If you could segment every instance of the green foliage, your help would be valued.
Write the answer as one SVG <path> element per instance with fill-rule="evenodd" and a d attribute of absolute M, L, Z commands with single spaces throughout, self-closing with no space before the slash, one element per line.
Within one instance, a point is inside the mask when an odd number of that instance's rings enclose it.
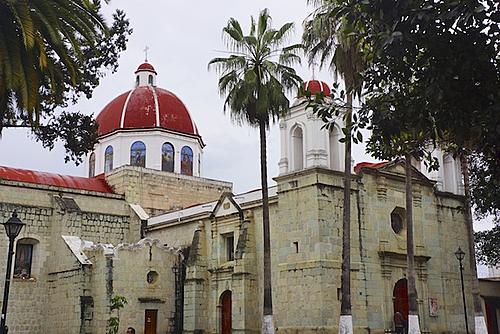
<path fill-rule="evenodd" d="M 109 26 L 101 15 L 101 0 L 44 0 L 18 1 L 0 0 L 0 131 L 6 127 L 28 127 L 34 130 L 35 138 L 43 143 L 45 147 L 52 148 L 54 140 L 63 140 L 67 153 L 66 160 L 71 159 L 78 163 L 82 161 L 82 155 L 92 149 L 96 139 L 94 122 L 81 113 L 76 113 L 70 118 L 68 112 L 55 112 L 59 108 L 66 109 L 70 103 L 75 103 L 82 94 L 90 99 L 93 90 L 99 83 L 106 70 L 116 71 L 119 53 L 125 49 L 127 38 L 131 30 L 123 12 L 118 10 L 113 16 L 113 23 Z"/>
<path fill-rule="evenodd" d="M 436 168 L 437 162 L 431 159 L 428 149 L 435 145 L 444 147 L 456 156 L 471 156 L 470 167 L 472 201 L 479 215 L 492 214 L 498 219 L 499 205 L 500 151 L 500 3 L 495 0 L 407 0 L 394 2 L 382 0 L 324 0 L 337 6 L 337 14 L 353 28 L 350 36 L 359 41 L 362 54 L 370 65 L 363 75 L 366 100 L 360 112 L 360 118 L 370 119 L 373 133 L 368 143 L 368 150 L 378 158 L 389 159 L 406 150 L 420 158 L 426 158 L 430 168 Z"/>
<path fill-rule="evenodd" d="M 106 330 L 106 334 L 117 334 L 119 329 L 120 320 L 119 315 L 119 310 L 123 308 L 128 302 L 126 298 L 123 296 L 116 295 L 118 296 L 113 297 L 111 300 L 110 310 L 112 311 L 116 310 L 117 312 L 117 316 L 113 316 L 108 319 L 108 322 Z"/>
<path fill-rule="evenodd" d="M 476 252 L 476 256 L 479 262 L 486 265 L 495 267 L 500 265 L 500 225 L 498 224 L 488 231 L 476 232 L 475 234 Z"/>
<path fill-rule="evenodd" d="M 271 28 L 271 18 L 267 9 L 263 9 L 256 22 L 252 16 L 249 35 L 244 34 L 238 21 L 232 17 L 223 31 L 229 51 L 233 54 L 228 57 L 212 59 L 209 63 L 209 68 L 215 68 L 221 75 L 218 83 L 220 95 L 225 96 L 224 111 L 228 108 L 231 112 L 231 117 L 237 124 L 246 123 L 253 126 L 268 125 L 270 120 L 275 121 L 288 111 L 289 101 L 285 91 L 298 90 L 302 81 L 291 66 L 300 62 L 300 57 L 296 52 L 302 49 L 302 45 L 292 45 L 283 47 L 293 28 L 293 23 L 288 23 L 277 29 Z"/>

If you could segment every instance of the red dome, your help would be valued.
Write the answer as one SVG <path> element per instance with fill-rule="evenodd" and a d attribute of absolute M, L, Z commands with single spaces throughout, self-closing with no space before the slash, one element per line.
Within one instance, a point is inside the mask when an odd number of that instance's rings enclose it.
<path fill-rule="evenodd" d="M 152 65 L 146 62 L 142 64 L 141 64 L 135 72 L 136 73 L 140 72 L 141 71 L 147 71 L 152 72 L 156 74 L 158 74 L 157 73 Z"/>
<path fill-rule="evenodd" d="M 308 91 L 312 95 L 318 94 L 322 92 L 325 96 L 330 96 L 331 94 L 330 88 L 327 83 L 317 80 L 311 80 L 304 83 L 304 90 Z"/>
<path fill-rule="evenodd" d="M 175 95 L 170 91 L 152 86 L 139 86 L 134 89 L 120 95 L 113 100 L 101 111 L 96 120 L 99 125 L 98 135 L 107 134 L 119 129 L 128 129 L 161 128 L 187 134 L 199 136 L 196 126 L 183 102 Z"/>

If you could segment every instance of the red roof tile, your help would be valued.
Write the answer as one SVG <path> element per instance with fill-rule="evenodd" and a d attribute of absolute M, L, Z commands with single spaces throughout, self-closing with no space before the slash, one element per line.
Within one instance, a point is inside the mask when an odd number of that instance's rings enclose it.
<path fill-rule="evenodd" d="M 66 188 L 83 190 L 107 193 L 114 193 L 111 187 L 107 183 L 103 174 L 97 176 L 92 178 L 81 177 L 65 175 L 43 172 L 0 166 L 0 180 L 5 180 L 30 183 L 44 185 Z"/>
<path fill-rule="evenodd" d="M 355 173 L 358 175 L 362 168 L 366 168 L 375 169 L 381 168 L 388 164 L 388 162 L 376 162 L 378 163 L 372 162 L 361 162 L 357 164 L 356 164 L 354 168 Z"/>

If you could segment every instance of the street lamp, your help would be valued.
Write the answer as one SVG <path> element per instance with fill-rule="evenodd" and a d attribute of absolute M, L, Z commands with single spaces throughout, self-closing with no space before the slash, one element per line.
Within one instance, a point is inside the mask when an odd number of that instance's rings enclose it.
<path fill-rule="evenodd" d="M 465 256 L 465 252 L 459 247 L 457 251 L 456 250 L 455 255 L 460 264 L 460 269 L 461 285 L 463 301 L 466 331 L 467 334 L 469 333 L 468 324 L 467 310 L 466 305 L 466 301 L 464 288 L 463 269 L 463 264 L 462 262 Z"/>
<path fill-rule="evenodd" d="M 21 230 L 25 224 L 17 217 L 17 213 L 18 212 L 14 211 L 11 218 L 8 219 L 7 222 L 3 223 L 7 236 L 9 239 L 9 244 L 7 262 L 6 274 L 4 291 L 0 324 L 0 334 L 7 334 L 8 330 L 6 323 L 7 308 L 12 270 L 11 271 L 12 263 L 14 240 L 19 234 Z"/>

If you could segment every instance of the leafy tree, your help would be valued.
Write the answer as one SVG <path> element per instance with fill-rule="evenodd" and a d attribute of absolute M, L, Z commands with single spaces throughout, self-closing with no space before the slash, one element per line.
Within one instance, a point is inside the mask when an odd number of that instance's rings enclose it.
<path fill-rule="evenodd" d="M 477 251 L 476 255 L 479 261 L 484 264 L 492 267 L 496 267 L 500 265 L 500 226 L 496 225 L 490 231 L 486 231 L 476 232 L 475 236 Z"/>
<path fill-rule="evenodd" d="M 121 309 L 128 303 L 127 299 L 123 296 L 116 295 L 111 299 L 110 310 L 111 312 L 116 311 L 116 316 L 111 316 L 108 320 L 108 322 L 106 330 L 106 334 L 117 334 L 119 329 L 120 319 L 120 309 Z"/>
<path fill-rule="evenodd" d="M 3 128 L 16 127 L 26 127 L 32 129 L 35 137 L 45 147 L 52 149 L 55 141 L 61 139 L 64 143 L 67 154 L 65 160 L 73 160 L 78 163 L 82 161 L 82 156 L 93 148 L 97 138 L 97 126 L 90 116 L 79 113 L 71 113 L 65 110 L 69 104 L 75 103 L 80 96 L 91 97 L 93 89 L 99 84 L 100 79 L 108 69 L 114 72 L 117 68 L 119 53 L 125 49 L 128 36 L 131 32 L 128 21 L 122 11 L 116 10 L 111 26 L 106 23 L 101 14 L 101 0 L 41 0 L 19 1 L 0 0 L 0 135 Z"/>
<path fill-rule="evenodd" d="M 499 208 L 483 207 L 485 203 L 499 203 L 491 197 L 485 201 L 475 197 L 478 189 L 469 189 L 469 171 L 477 181 L 479 173 L 488 184 L 488 188 L 492 190 L 499 181 L 500 105 L 500 4 L 493 0 L 466 0 L 462 1 L 442 0 L 411 0 L 395 2 L 354 0 L 345 2 L 346 20 L 354 20 L 355 32 L 364 44 L 364 49 L 373 66 L 363 74 L 366 80 L 367 100 L 365 111 L 366 117 L 376 120 L 377 114 L 382 121 L 395 112 L 414 134 L 425 133 L 426 127 L 421 126 L 427 123 L 432 131 L 426 135 L 453 152 L 461 161 L 466 196 L 464 213 L 468 227 L 470 258 L 475 259 L 472 238 L 471 198 L 481 212 L 494 212 Z M 473 282 L 473 294 L 476 317 L 482 317 L 477 278 Z M 489 167 L 486 172 L 468 166 L 467 162 L 470 152 L 484 165 Z M 470 261 L 472 275 L 476 277 L 475 261 Z M 395 107 L 406 104 L 414 111 L 409 114 L 408 109 Z M 398 124 L 389 122 L 389 127 Z M 385 128 L 383 121 L 379 126 Z"/>
<path fill-rule="evenodd" d="M 232 17 L 223 31 L 224 36 L 227 40 L 227 47 L 232 54 L 228 57 L 212 59 L 209 63 L 209 68 L 215 67 L 221 75 L 218 84 L 220 94 L 225 96 L 224 109 L 229 109 L 233 120 L 239 124 L 245 123 L 259 128 L 260 138 L 260 151 L 264 244 L 264 300 L 263 307 L 264 321 L 262 325 L 262 333 L 274 333 L 274 327 L 272 313 L 271 266 L 270 241 L 269 209 L 267 174 L 266 131 L 269 126 L 270 121 L 275 121 L 280 117 L 286 114 L 289 106 L 289 101 L 285 94 L 286 90 L 298 89 L 301 85 L 302 80 L 290 66 L 301 61 L 296 51 L 301 49 L 301 45 L 292 45 L 283 47 L 293 28 L 293 23 L 288 23 L 277 29 L 271 28 L 271 18 L 266 8 L 260 12 L 257 22 L 251 17 L 250 32 L 245 36 L 239 22 Z"/>
<path fill-rule="evenodd" d="M 335 98 L 326 100 L 321 96 L 312 103 L 313 110 L 325 121 L 326 128 L 330 129 L 335 126 L 334 118 L 342 114 L 345 125 L 343 129 L 345 136 L 342 140 L 345 144 L 344 169 L 344 186 L 342 252 L 342 271 L 341 286 L 342 294 L 339 333 L 353 333 L 350 280 L 350 255 L 351 189 L 351 165 L 352 155 L 351 150 L 352 140 L 356 141 L 363 139 L 359 137 L 352 138 L 352 132 L 353 98 L 361 96 L 363 82 L 361 74 L 366 69 L 366 62 L 360 50 L 360 44 L 358 40 L 350 36 L 353 28 L 339 13 L 339 1 L 331 0 L 318 1 L 314 0 L 312 2 L 318 5 L 314 12 L 304 22 L 303 42 L 309 57 L 309 63 L 313 64 L 318 57 L 321 66 L 327 65 L 337 75 L 341 76 L 345 84 L 346 91 L 344 103 L 344 92 L 341 92 L 340 100 Z"/>

